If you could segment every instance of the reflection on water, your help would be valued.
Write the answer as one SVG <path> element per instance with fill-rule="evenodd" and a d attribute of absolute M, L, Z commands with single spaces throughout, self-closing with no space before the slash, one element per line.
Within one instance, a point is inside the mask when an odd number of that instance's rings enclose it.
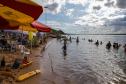
<path fill-rule="evenodd" d="M 121 47 L 117 50 L 116 50 L 112 48 L 109 50 L 106 49 L 105 46 L 108 41 L 114 42 L 118 42 L 122 44 L 124 44 L 126 41 L 126 36 L 117 36 L 119 35 L 114 36 L 106 35 L 108 36 L 103 35 L 99 35 L 95 36 L 96 35 L 91 35 L 81 36 L 80 34 L 79 38 L 79 42 L 80 43 L 76 44 L 76 39 L 73 39 L 77 37 L 78 36 L 72 36 L 72 42 L 68 42 L 67 46 L 67 50 L 64 55 L 63 49 L 62 51 L 63 42 L 57 41 L 59 40 L 54 39 L 48 43 L 46 49 L 44 53 L 44 57 L 41 60 L 41 68 L 43 72 L 43 76 L 41 80 L 42 80 L 40 84 L 126 84 L 126 60 L 126 55 L 124 52 L 123 47 Z M 103 42 L 103 44 L 98 46 L 94 45 L 94 42 L 90 43 L 87 40 L 92 38 L 95 42 L 97 39 Z M 53 67 L 53 73 L 52 71 L 51 67 L 52 69 Z"/>

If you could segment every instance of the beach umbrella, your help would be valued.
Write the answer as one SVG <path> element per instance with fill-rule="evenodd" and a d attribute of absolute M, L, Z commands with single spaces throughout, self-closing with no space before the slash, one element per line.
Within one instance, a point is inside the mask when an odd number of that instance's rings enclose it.
<path fill-rule="evenodd" d="M 34 28 L 29 25 L 20 25 L 18 30 L 25 31 L 33 32 L 37 32 L 37 29 Z"/>
<path fill-rule="evenodd" d="M 14 29 L 19 30 L 21 30 L 22 32 L 22 37 L 23 35 L 23 31 L 26 31 L 37 32 L 37 30 L 36 29 L 31 27 L 30 24 L 31 23 L 34 21 L 34 17 L 33 19 L 32 17 L 27 15 L 23 13 L 18 11 L 6 6 L 2 5 L 0 5 L 0 29 L 7 29 L 16 30 Z"/>
<path fill-rule="evenodd" d="M 31 23 L 32 27 L 36 28 L 39 32 L 51 32 L 51 28 L 50 27 L 43 24 L 39 22 L 35 21 Z"/>
<path fill-rule="evenodd" d="M 39 5 L 30 0 L 0 0 L 0 4 L 2 4 L 9 7 L 21 12 L 30 16 L 34 18 L 35 20 L 39 18 L 38 17 L 42 14 L 43 10 L 42 6 Z"/>
<path fill-rule="evenodd" d="M 32 17 L 25 14 L 21 12 L 15 10 L 6 6 L 0 5 L 0 29 L 17 29 L 19 25 L 23 25 L 32 23 L 34 21 L 34 17 L 33 19 Z"/>

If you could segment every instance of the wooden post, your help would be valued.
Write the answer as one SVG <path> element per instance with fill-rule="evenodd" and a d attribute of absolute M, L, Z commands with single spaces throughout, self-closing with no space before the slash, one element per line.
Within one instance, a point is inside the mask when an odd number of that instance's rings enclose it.
<path fill-rule="evenodd" d="M 53 64 L 51 56 L 49 56 L 49 57 L 51 64 L 51 68 L 52 72 L 54 72 L 53 68 Z"/>

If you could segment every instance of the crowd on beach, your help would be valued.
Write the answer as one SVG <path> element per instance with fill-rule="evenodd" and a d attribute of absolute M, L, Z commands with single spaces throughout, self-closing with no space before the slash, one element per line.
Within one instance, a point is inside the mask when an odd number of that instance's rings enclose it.
<path fill-rule="evenodd" d="M 29 41 L 28 34 L 8 32 L 1 31 L 3 32 L 0 32 L 0 56 L 1 54 L 0 59 L 0 84 L 1 82 L 1 81 L 5 79 L 6 77 L 10 77 L 10 76 L 14 78 L 15 77 L 14 73 L 11 73 L 15 71 L 15 70 L 19 70 L 23 67 L 20 67 L 24 64 L 26 64 L 30 62 L 29 56 L 32 55 L 32 49 L 30 48 L 34 48 L 33 49 L 37 47 L 41 47 L 40 46 L 45 44 L 47 42 L 47 38 L 46 34 L 44 34 L 41 36 L 39 35 L 33 36 L 32 42 L 30 39 Z"/>

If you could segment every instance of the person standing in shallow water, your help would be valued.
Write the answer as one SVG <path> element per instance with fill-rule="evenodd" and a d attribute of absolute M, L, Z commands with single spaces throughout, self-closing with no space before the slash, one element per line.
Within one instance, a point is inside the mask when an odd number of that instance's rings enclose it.
<path fill-rule="evenodd" d="M 79 43 L 79 37 L 77 37 L 76 42 L 77 43 Z"/>
<path fill-rule="evenodd" d="M 63 42 L 64 46 L 63 44 L 63 50 L 67 50 L 67 44 L 66 46 L 67 42 L 67 40 L 68 39 L 64 38 L 64 44 Z"/>
<path fill-rule="evenodd" d="M 65 57 L 67 54 L 67 47 L 65 43 L 63 47 L 63 53 Z"/>
<path fill-rule="evenodd" d="M 66 52 L 67 48 L 66 44 L 65 43 L 63 46 L 63 50 L 65 50 Z"/>
<path fill-rule="evenodd" d="M 65 37 L 64 39 L 63 48 L 62 46 L 64 57 L 66 55 L 67 47 L 67 39 Z"/>
<path fill-rule="evenodd" d="M 110 47 L 112 46 L 110 41 L 106 44 L 106 48 L 108 49 L 112 48 Z"/>
<path fill-rule="evenodd" d="M 99 45 L 99 41 L 97 40 L 95 43 L 95 45 L 99 46 L 97 45 Z"/>
<path fill-rule="evenodd" d="M 70 35 L 69 41 L 72 42 L 71 36 Z"/>

